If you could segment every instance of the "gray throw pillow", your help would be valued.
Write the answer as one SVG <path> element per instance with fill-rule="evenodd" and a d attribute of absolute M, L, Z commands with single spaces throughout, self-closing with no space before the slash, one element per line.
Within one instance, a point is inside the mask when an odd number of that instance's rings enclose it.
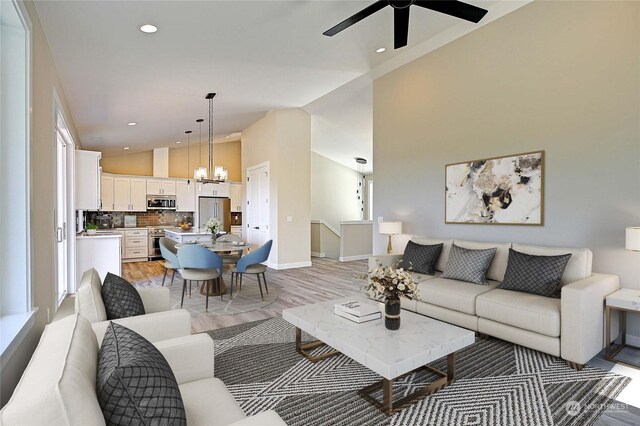
<path fill-rule="evenodd" d="M 450 251 L 449 258 L 443 272 L 441 278 L 451 279 L 479 284 L 486 284 L 486 273 L 497 250 L 497 248 L 475 250 L 462 248 L 454 244 Z"/>
<path fill-rule="evenodd" d="M 108 320 L 123 318 L 145 314 L 144 304 L 139 294 L 133 286 L 126 280 L 114 274 L 107 273 L 101 290 L 101 294 L 105 308 Z"/>
<path fill-rule="evenodd" d="M 406 247 L 401 261 L 398 265 L 406 270 L 418 273 L 429 275 L 433 275 L 435 271 L 435 266 L 439 257 L 443 247 L 443 243 L 432 245 L 422 245 L 409 241 Z"/>
<path fill-rule="evenodd" d="M 186 425 L 186 416 L 182 399 L 176 378 L 165 358 L 153 344 L 135 332 L 121 325 L 111 322 L 106 331 L 98 356 L 97 383 L 97 395 L 107 425 Z"/>
<path fill-rule="evenodd" d="M 523 253 L 510 249 L 509 254 L 508 263 L 504 279 L 498 288 L 509 290 L 520 291 L 548 297 L 560 298 L 561 278 L 572 254 L 548 256 L 532 255 Z"/>

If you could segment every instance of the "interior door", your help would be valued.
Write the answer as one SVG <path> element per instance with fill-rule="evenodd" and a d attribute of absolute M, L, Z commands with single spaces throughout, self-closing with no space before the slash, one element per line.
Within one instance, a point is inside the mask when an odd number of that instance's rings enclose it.
<path fill-rule="evenodd" d="M 270 239 L 269 220 L 269 166 L 266 164 L 256 167 L 247 169 L 247 219 L 246 223 L 247 237 L 247 241 L 251 246 L 256 247 L 261 245 Z"/>
<path fill-rule="evenodd" d="M 67 256 L 68 252 L 67 239 L 66 212 L 67 214 L 67 158 L 66 145 L 60 133 L 56 131 L 56 209 L 54 213 L 55 231 L 55 253 L 57 302 L 60 303 L 67 293 L 68 273 L 68 266 Z"/>

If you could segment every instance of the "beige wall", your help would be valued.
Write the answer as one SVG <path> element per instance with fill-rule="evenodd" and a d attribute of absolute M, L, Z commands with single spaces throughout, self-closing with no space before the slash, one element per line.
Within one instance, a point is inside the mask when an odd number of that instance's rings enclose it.
<path fill-rule="evenodd" d="M 638 254 L 624 249 L 624 227 L 640 225 L 640 43 L 640 2 L 558 2 L 536 1 L 374 81 L 374 217 L 383 216 L 385 220 L 401 220 L 406 234 L 491 241 L 508 241 L 544 245 L 590 247 L 594 254 L 594 271 L 619 274 L 623 286 L 640 288 L 640 265 Z M 455 225 L 444 225 L 444 165 L 462 161 L 531 151 L 545 149 L 545 223 L 544 227 Z M 383 253 L 386 242 L 374 226 L 374 253 Z M 640 321 L 636 321 L 631 332 L 640 337 Z"/>
<path fill-rule="evenodd" d="M 242 131 L 242 160 L 243 182 L 246 177 L 246 169 L 268 161 L 270 168 L 270 224 L 271 236 L 274 241 L 270 261 L 275 268 L 310 265 L 310 136 L 310 115 L 299 109 L 272 111 L 259 121 Z M 286 222 L 286 216 L 292 216 L 293 222 Z"/>
<path fill-rule="evenodd" d="M 340 230 L 341 235 L 340 242 L 340 260 L 345 261 L 361 259 L 365 259 L 373 253 L 373 237 L 372 239 L 373 226 L 371 222 L 361 222 L 357 224 L 342 224 Z"/>
<path fill-rule="evenodd" d="M 356 193 L 358 182 L 358 175 L 356 171 L 312 151 L 311 156 L 311 217 L 315 220 L 322 220 L 338 231 L 342 220 L 360 220 L 360 206 Z"/>
<path fill-rule="evenodd" d="M 47 311 L 53 317 L 55 310 L 54 270 L 53 215 L 55 204 L 55 180 L 54 121 L 54 101 L 53 94 L 55 90 L 64 110 L 65 119 L 76 142 L 79 140 L 52 57 L 32 1 L 25 3 L 32 25 L 32 54 L 31 58 L 32 78 L 31 154 L 31 230 L 33 301 L 38 310 L 35 326 L 18 348 L 11 359 L 2 361 L 2 367 L 0 373 L 1 393 L 0 397 L 2 405 L 6 402 L 28 362 L 47 321 Z"/>
<path fill-rule="evenodd" d="M 124 154 L 103 156 L 101 164 L 104 173 L 109 173 L 146 176 L 153 176 L 153 151 L 145 151 Z M 208 148 L 205 142 L 200 147 L 200 157 L 197 144 L 192 143 L 189 150 L 186 146 L 179 148 L 170 148 L 169 153 L 169 176 L 176 178 L 192 178 L 194 169 L 200 165 L 199 157 L 204 167 L 208 167 Z M 215 144 L 214 152 L 215 165 L 223 165 L 228 171 L 230 181 L 241 181 L 242 177 L 241 164 L 241 141 L 229 141 Z M 187 158 L 189 158 L 189 167 L 187 167 Z"/>

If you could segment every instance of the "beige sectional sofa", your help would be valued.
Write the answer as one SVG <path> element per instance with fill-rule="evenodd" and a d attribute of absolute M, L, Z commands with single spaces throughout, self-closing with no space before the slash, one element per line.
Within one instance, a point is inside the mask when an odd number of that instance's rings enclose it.
<path fill-rule="evenodd" d="M 418 297 L 414 300 L 402 299 L 402 308 L 469 329 L 563 358 L 573 367 L 579 368 L 604 348 L 604 317 L 603 306 L 606 296 L 619 288 L 619 278 L 614 275 L 592 273 L 592 252 L 585 248 L 544 247 L 511 243 L 493 243 L 458 240 L 442 240 L 419 238 L 411 238 L 414 243 L 429 245 L 443 243 L 443 249 L 437 262 L 435 275 L 412 274 L 418 286 Z M 504 277 L 509 257 L 509 248 L 532 255 L 553 255 L 572 254 L 561 279 L 561 299 L 553 298 L 522 292 L 506 290 L 497 288 Z M 453 243 L 460 247 L 471 249 L 498 248 L 487 273 L 488 285 L 481 285 L 454 280 L 440 278 L 449 257 L 449 252 Z M 392 265 L 401 259 L 403 255 L 380 255 L 369 258 L 369 268 L 379 265 Z"/>
<path fill-rule="evenodd" d="M 78 315 L 74 315 L 52 323 L 46 327 L 38 345 L 23 375 L 10 400 L 0 412 L 0 424 L 7 426 L 14 425 L 104 425 L 105 421 L 98 401 L 96 387 L 99 343 L 89 321 Z M 238 426 L 279 426 L 286 425 L 274 410 L 269 410 L 248 418 L 240 408 L 222 381 L 214 377 L 214 342 L 207 334 L 198 334 L 159 341 L 154 344 L 167 360 L 177 380 L 184 405 L 187 423 L 192 426 L 202 425 L 211 426 L 233 425 Z"/>

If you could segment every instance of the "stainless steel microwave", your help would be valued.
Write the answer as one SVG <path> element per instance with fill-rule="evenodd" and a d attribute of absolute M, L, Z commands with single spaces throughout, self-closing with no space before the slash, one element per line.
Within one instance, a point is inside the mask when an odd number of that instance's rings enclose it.
<path fill-rule="evenodd" d="M 176 200 L 175 196 L 147 196 L 147 210 L 176 210 Z"/>

